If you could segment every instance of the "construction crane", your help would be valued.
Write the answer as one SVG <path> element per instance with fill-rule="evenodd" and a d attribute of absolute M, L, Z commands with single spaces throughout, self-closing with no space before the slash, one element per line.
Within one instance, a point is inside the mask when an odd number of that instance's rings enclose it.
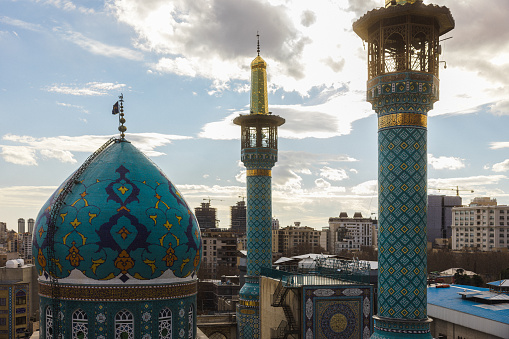
<path fill-rule="evenodd" d="M 208 201 L 209 205 L 212 200 L 221 201 L 225 201 L 221 199 L 212 199 L 209 197 L 207 198 L 203 198 L 204 201 Z"/>
<path fill-rule="evenodd" d="M 244 196 L 240 196 L 240 195 L 237 197 L 242 198 L 242 202 L 243 200 L 244 202 L 246 197 Z"/>
<path fill-rule="evenodd" d="M 433 190 L 438 190 L 440 192 L 442 190 L 449 190 L 456 191 L 458 197 L 460 191 L 467 191 L 471 193 L 474 193 L 474 190 L 464 189 L 459 189 L 459 186 L 456 186 L 456 188 L 429 188 Z"/>

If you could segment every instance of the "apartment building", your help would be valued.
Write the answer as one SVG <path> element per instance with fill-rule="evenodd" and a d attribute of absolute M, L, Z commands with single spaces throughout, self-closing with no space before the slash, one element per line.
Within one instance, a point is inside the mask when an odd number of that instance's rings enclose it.
<path fill-rule="evenodd" d="M 474 249 L 482 251 L 505 250 L 509 249 L 509 206 L 505 205 L 498 205 L 496 199 L 491 199 L 488 197 L 476 198 L 467 206 L 457 207 L 452 208 L 452 217 L 453 221 L 452 230 L 452 250 L 470 249 Z"/>
<path fill-rule="evenodd" d="M 273 251 L 282 253 L 283 255 L 288 257 L 306 253 L 315 253 L 324 251 L 320 245 L 320 237 L 322 236 L 322 232 L 311 227 L 305 226 L 301 226 L 299 222 L 295 222 L 293 226 L 288 226 L 275 231 L 273 228 Z"/>
<path fill-rule="evenodd" d="M 208 230 L 202 230 L 202 238 L 203 252 L 200 270 L 208 278 L 214 278 L 218 274 L 222 275 L 235 273 L 237 269 L 237 234 L 231 230 L 219 229 L 212 229 Z"/>
<path fill-rule="evenodd" d="M 356 212 L 353 217 L 348 217 L 347 212 L 341 212 L 339 217 L 333 217 L 329 218 L 329 226 L 328 249 L 331 254 L 338 254 L 343 250 L 359 250 L 364 246 L 376 246 L 377 242 L 377 220 L 375 219 L 363 217 L 360 212 Z"/>

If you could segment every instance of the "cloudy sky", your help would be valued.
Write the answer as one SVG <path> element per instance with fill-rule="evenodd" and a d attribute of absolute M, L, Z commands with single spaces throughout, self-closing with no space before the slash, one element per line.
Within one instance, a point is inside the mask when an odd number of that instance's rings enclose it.
<path fill-rule="evenodd" d="M 193 0 L 0 0 L 0 220 L 15 230 L 18 218 L 35 218 L 41 206 L 60 183 L 85 160 L 87 156 L 117 132 L 117 117 L 111 115 L 111 105 L 124 93 L 128 139 L 152 158 L 182 192 L 192 208 L 209 199 L 217 209 L 221 227 L 230 227 L 229 207 L 245 195 L 245 172 L 240 160 L 240 129 L 231 122 L 236 115 L 248 112 L 250 63 L 256 55 L 256 31 L 260 33 L 262 55 L 268 63 L 269 109 L 287 120 L 280 130 L 279 161 L 273 171 L 273 214 L 284 227 L 296 221 L 319 229 L 327 225 L 328 217 L 359 211 L 368 216 L 377 211 L 377 121 L 369 104 L 365 102 L 366 56 L 362 41 L 352 31 L 352 22 L 372 8 L 383 6 L 384 0 Z M 429 187 L 447 189 L 428 193 L 454 195 L 453 187 L 460 186 L 465 204 L 475 196 L 491 196 L 503 204 L 509 204 L 509 1 L 437 0 L 435 4 L 449 6 L 456 22 L 456 29 L 445 36 L 454 38 L 442 42 L 447 69 L 441 69 L 441 100 L 430 113 L 428 124 Z"/>

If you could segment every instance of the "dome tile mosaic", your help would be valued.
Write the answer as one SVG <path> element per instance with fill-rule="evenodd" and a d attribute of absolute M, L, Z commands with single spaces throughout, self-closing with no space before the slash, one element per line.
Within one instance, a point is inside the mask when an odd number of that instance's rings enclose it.
<path fill-rule="evenodd" d="M 59 211 L 53 248 L 55 252 L 56 272 L 50 272 L 48 262 L 49 258 L 48 224 L 51 210 L 68 179 L 56 191 L 48 200 L 37 217 L 33 241 L 33 253 L 41 282 L 49 279 L 51 273 L 63 283 L 114 284 L 173 283 L 194 280 L 201 261 L 201 235 L 194 215 L 180 193 L 159 168 L 129 142 L 122 139 L 111 144 L 95 158 L 75 181 L 72 192 L 67 195 Z"/>

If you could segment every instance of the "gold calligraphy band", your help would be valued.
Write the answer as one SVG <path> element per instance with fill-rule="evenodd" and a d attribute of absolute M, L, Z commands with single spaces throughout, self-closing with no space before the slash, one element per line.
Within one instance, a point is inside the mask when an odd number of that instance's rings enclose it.
<path fill-rule="evenodd" d="M 250 301 L 240 300 L 239 303 L 244 306 L 258 307 L 259 306 L 259 302 L 255 301 Z"/>
<path fill-rule="evenodd" d="M 59 285 L 59 299 L 70 300 L 95 301 L 123 301 L 146 300 L 154 300 L 173 299 L 197 295 L 197 282 L 190 282 L 188 283 L 181 283 L 165 285 L 146 285 L 124 286 L 81 286 Z M 39 294 L 48 298 L 52 298 L 52 287 L 49 283 L 39 282 Z"/>
<path fill-rule="evenodd" d="M 261 169 L 256 169 L 254 170 L 247 170 L 246 175 L 249 176 L 271 176 L 271 170 Z"/>
<path fill-rule="evenodd" d="M 389 127 L 404 126 L 411 126 L 422 127 L 427 128 L 427 116 L 423 114 L 409 113 L 398 113 L 396 114 L 391 114 L 378 117 L 378 128 L 380 129 Z"/>

